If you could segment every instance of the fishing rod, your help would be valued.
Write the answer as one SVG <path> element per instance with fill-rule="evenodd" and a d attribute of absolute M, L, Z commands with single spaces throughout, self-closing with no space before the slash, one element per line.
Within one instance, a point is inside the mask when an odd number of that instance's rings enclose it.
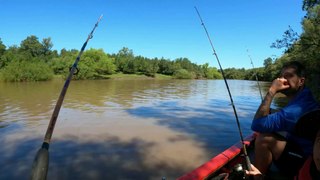
<path fill-rule="evenodd" d="M 259 80 L 257 74 L 257 72 L 254 72 L 256 80 L 258 86 L 261 99 L 262 102 L 263 100 L 263 98 L 260 85 Z M 248 56 L 251 62 L 253 68 L 254 70 L 254 65 L 251 57 L 249 53 L 248 48 L 247 50 Z"/>
<path fill-rule="evenodd" d="M 45 135 L 44 140 L 41 147 L 38 151 L 34 160 L 32 168 L 31 179 L 34 180 L 45 180 L 47 175 L 49 160 L 49 146 L 50 142 L 53 132 L 63 101 L 71 80 L 74 73 L 77 68 L 77 65 L 84 50 L 89 40 L 93 38 L 93 34 L 98 24 L 102 18 L 103 15 L 101 15 L 96 23 L 94 27 L 88 36 L 79 53 L 72 67 L 71 68 L 68 76 L 63 87 L 58 100 L 55 107 L 51 118 Z"/>
<path fill-rule="evenodd" d="M 217 61 L 221 72 L 227 89 L 233 109 L 235 115 L 238 128 L 241 140 L 241 142 L 243 146 L 243 152 L 245 157 L 247 169 L 250 170 L 251 170 L 251 163 L 249 157 L 247 153 L 246 146 L 244 142 L 244 140 L 238 117 L 236 110 L 231 93 L 222 67 L 220 63 L 220 61 L 214 47 L 208 32 L 206 27 L 196 6 L 194 7 L 197 13 L 202 25 L 204 29 L 211 46 L 213 53 Z"/>

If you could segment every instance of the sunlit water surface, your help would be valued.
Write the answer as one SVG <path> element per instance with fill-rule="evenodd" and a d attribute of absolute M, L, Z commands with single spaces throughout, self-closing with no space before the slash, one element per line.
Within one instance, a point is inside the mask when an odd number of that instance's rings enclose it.
<path fill-rule="evenodd" d="M 235 117 L 225 85 L 223 80 L 99 80 L 95 81 L 72 81 L 68 90 L 55 127 L 49 149 L 50 159 L 48 179 L 160 179 L 164 176 L 168 179 L 174 179 L 197 167 L 222 151 L 240 140 L 238 129 Z M 29 179 L 33 160 L 37 151 L 40 147 L 55 105 L 64 82 L 59 80 L 47 82 L 21 83 L 0 83 L 0 179 Z M 251 134 L 250 125 L 255 112 L 261 101 L 256 81 L 246 81 L 228 80 L 231 91 L 244 136 Z M 268 83 L 260 83 L 264 94 Z"/>

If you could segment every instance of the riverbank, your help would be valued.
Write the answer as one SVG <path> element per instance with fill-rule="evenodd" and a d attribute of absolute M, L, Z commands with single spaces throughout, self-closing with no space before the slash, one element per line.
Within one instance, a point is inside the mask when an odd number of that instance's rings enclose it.
<path fill-rule="evenodd" d="M 137 80 L 142 79 L 140 80 L 148 79 L 163 80 L 167 80 L 174 79 L 172 76 L 160 74 L 156 74 L 155 77 L 145 76 L 147 75 L 141 74 L 131 74 L 115 73 L 117 74 L 107 75 L 102 76 L 98 79 L 103 79 L 120 80 Z M 61 75 L 53 75 L 52 79 L 45 81 L 58 80 L 65 80 L 65 77 Z M 4 79 L 0 77 L 0 82 L 4 82 Z"/>

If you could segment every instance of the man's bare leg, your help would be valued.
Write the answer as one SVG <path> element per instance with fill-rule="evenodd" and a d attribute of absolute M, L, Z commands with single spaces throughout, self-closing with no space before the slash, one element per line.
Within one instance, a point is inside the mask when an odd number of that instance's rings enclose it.
<path fill-rule="evenodd" d="M 265 174 L 268 170 L 273 160 L 277 160 L 280 156 L 284 149 L 286 144 L 286 142 L 283 137 L 278 136 L 274 134 L 266 134 L 260 133 L 257 137 L 255 141 L 255 166 L 259 169 L 261 173 Z"/>

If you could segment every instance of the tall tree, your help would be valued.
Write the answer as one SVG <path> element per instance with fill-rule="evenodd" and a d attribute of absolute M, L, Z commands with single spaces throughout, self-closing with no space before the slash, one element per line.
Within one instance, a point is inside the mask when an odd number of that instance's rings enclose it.
<path fill-rule="evenodd" d="M 37 36 L 31 35 L 32 36 L 28 36 L 25 40 L 23 40 L 20 45 L 20 50 L 24 53 L 30 54 L 32 57 L 36 57 L 42 54 L 43 50 L 43 46 L 39 41 Z"/>
<path fill-rule="evenodd" d="M 311 8 L 315 6 L 320 4 L 320 0 L 303 0 L 303 4 L 302 9 L 307 11 Z"/>
<path fill-rule="evenodd" d="M 129 61 L 134 59 L 133 51 L 132 50 L 127 48 L 128 47 L 123 47 L 117 54 L 115 59 L 115 63 L 117 67 L 118 71 L 124 72 L 123 71 L 127 65 Z"/>
<path fill-rule="evenodd" d="M 1 57 L 4 53 L 6 51 L 6 47 L 3 43 L 0 37 L 0 59 Z"/>
<path fill-rule="evenodd" d="M 42 40 L 43 52 L 45 55 L 50 55 L 51 51 L 51 49 L 53 46 L 53 44 L 50 37 L 49 38 L 45 38 Z"/>
<path fill-rule="evenodd" d="M 285 52 L 290 52 L 292 50 L 293 46 L 298 40 L 300 38 L 297 32 L 295 32 L 289 25 L 289 29 L 285 31 L 283 35 L 282 34 L 282 39 L 277 39 L 276 42 L 272 43 L 271 48 L 279 48 L 277 49 L 285 48 Z"/>
<path fill-rule="evenodd" d="M 10 63 L 14 61 L 16 61 L 21 58 L 19 58 L 19 53 L 18 49 L 20 49 L 16 46 L 12 46 L 8 48 L 0 58 L 0 68 L 2 68 L 6 66 Z"/>

